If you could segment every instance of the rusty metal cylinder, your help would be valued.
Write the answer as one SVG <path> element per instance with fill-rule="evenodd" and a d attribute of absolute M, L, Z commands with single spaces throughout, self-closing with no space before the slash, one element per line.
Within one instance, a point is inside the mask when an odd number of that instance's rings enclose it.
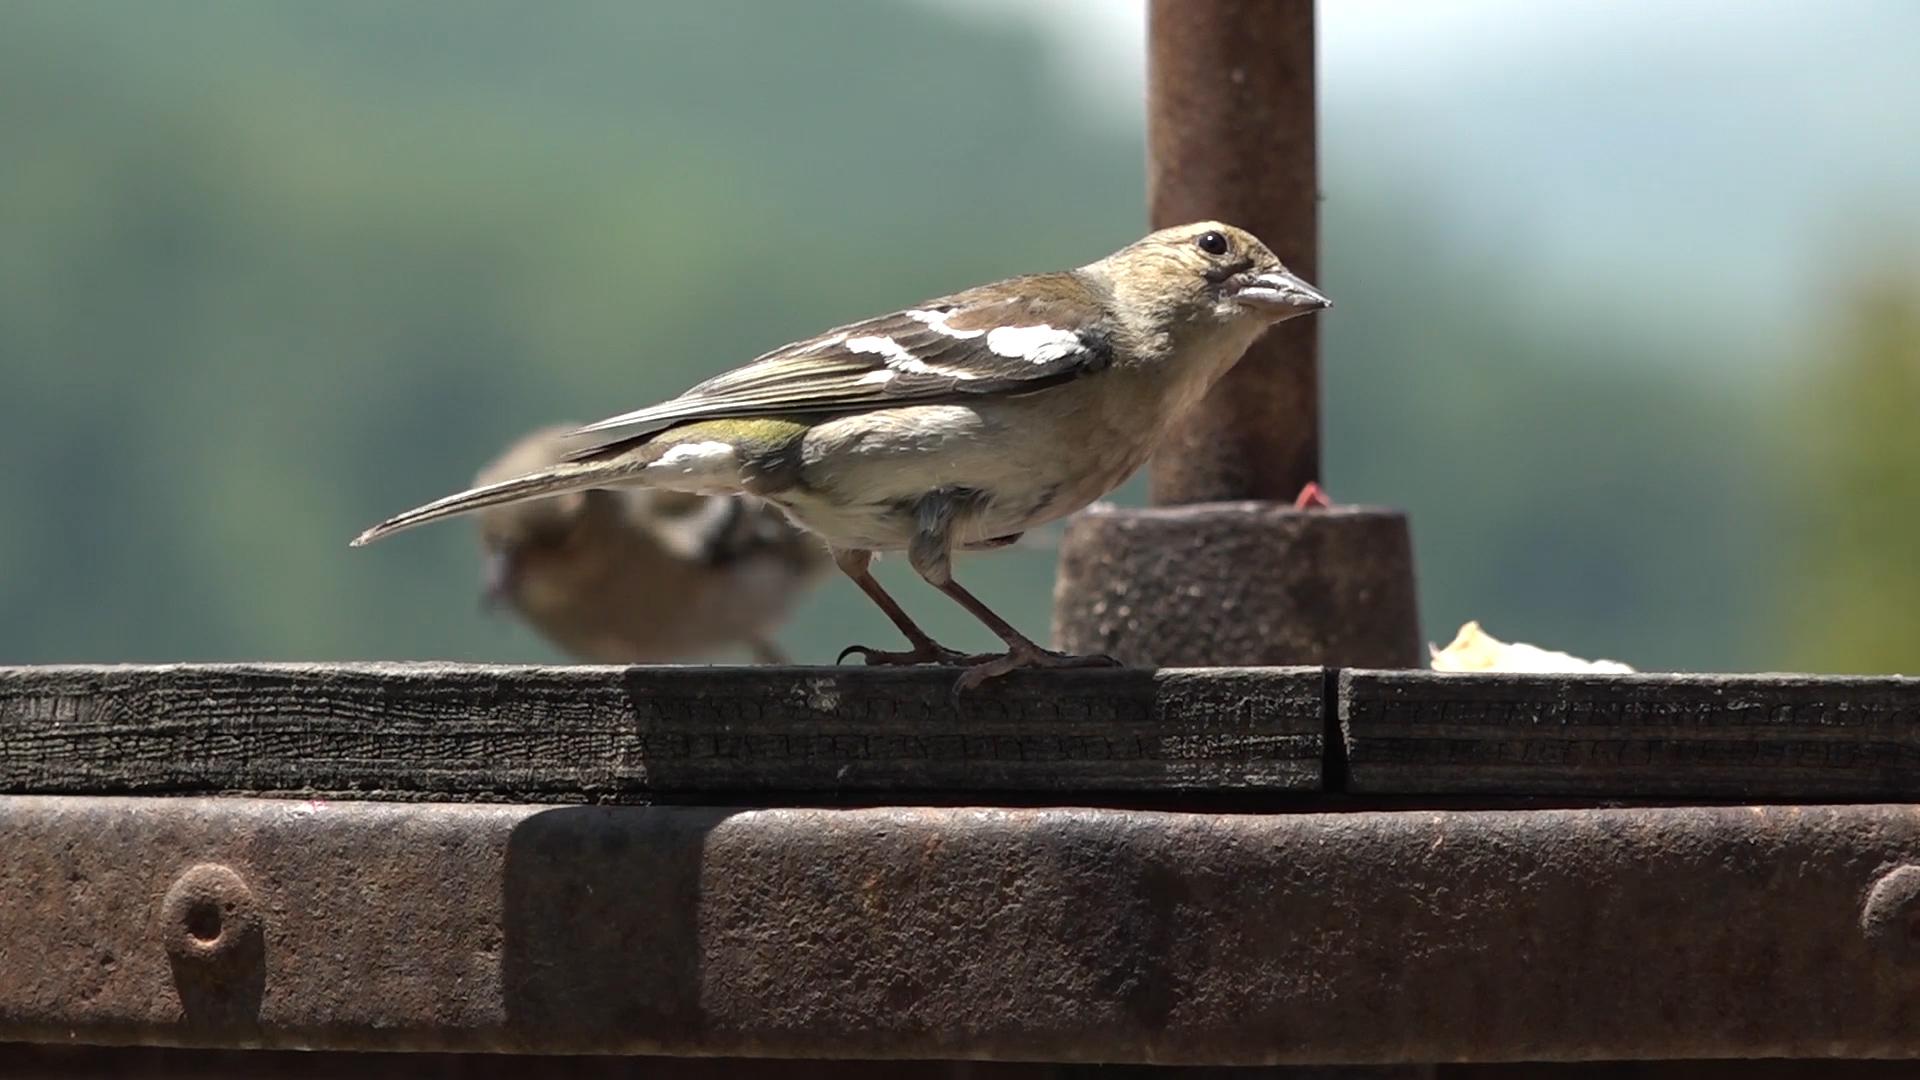
<path fill-rule="evenodd" d="M 1053 640 L 1068 651 L 1109 654 L 1135 666 L 1175 666 L 1311 664 L 1393 668 L 1419 666 L 1421 651 L 1406 517 L 1394 511 L 1347 507 L 1310 513 L 1270 503 L 1227 503 L 1147 509 L 1095 508 L 1073 519 L 1065 537 L 1056 589 Z"/>
<path fill-rule="evenodd" d="M 1422 663 L 1408 522 L 1395 510 L 1353 508 L 1302 512 L 1289 505 L 1305 485 L 1321 478 L 1317 316 L 1291 320 L 1272 329 L 1173 430 L 1150 464 L 1151 509 L 1095 508 L 1072 520 L 1063 539 L 1053 627 L 1054 645 L 1075 652 L 1105 653 L 1135 665 L 1185 666 L 1313 664 L 1408 668 Z M 1251 230 L 1306 279 L 1317 281 L 1318 212 L 1313 0 L 1152 0 L 1149 19 L 1149 202 L 1154 227 L 1217 218 Z"/>

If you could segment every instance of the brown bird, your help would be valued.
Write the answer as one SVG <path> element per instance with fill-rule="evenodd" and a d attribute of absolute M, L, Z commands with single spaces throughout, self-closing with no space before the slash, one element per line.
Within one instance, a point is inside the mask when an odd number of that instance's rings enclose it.
<path fill-rule="evenodd" d="M 708 496 L 654 489 L 579 489 L 547 498 L 490 507 L 477 517 L 486 563 L 485 600 L 509 607 L 552 643 L 581 660 L 608 663 L 659 663 L 706 656 L 743 645 L 762 663 L 787 662 L 771 638 L 802 594 L 820 580 L 831 559 L 823 542 L 791 525 L 777 509 L 749 496 Z M 475 477 L 480 486 L 566 461 L 573 424 L 541 428 L 517 441 Z"/>
<path fill-rule="evenodd" d="M 608 486 L 755 494 L 775 503 L 833 547 L 836 563 L 893 621 L 912 647 L 897 653 L 852 646 L 869 663 L 967 663 L 960 687 L 1021 667 L 1085 666 L 1110 659 L 1068 656 L 1042 648 L 960 586 L 951 573 L 954 550 L 1005 546 L 1026 530 L 1066 517 L 1118 486 L 1145 462 L 1172 423 L 1207 391 L 1270 325 L 1329 307 L 1328 299 L 1292 273 L 1257 238 L 1228 224 L 1204 222 L 1160 231 L 1078 269 L 1006 279 L 845 326 L 781 347 L 663 403 L 593 423 L 576 434 L 600 438 L 566 462 L 470 489 L 405 512 L 362 533 L 355 545 L 437 519 L 527 499 Z M 1008 645 L 1004 655 L 969 657 L 935 643 L 871 577 L 869 560 L 878 551 L 904 551 L 920 576 L 963 606 Z"/>

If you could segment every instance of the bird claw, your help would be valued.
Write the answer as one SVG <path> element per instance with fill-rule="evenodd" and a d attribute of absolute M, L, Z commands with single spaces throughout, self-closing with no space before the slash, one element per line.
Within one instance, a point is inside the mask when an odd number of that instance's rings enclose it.
<path fill-rule="evenodd" d="M 1033 645 L 1012 647 L 1008 652 L 979 659 L 961 675 L 955 686 L 955 695 L 977 687 L 987 680 L 1021 669 L 1032 668 L 1081 668 L 1122 666 L 1120 661 L 1110 656 L 1100 654 L 1080 655 L 1058 652 Z"/>
<path fill-rule="evenodd" d="M 986 657 L 980 654 L 966 654 L 931 642 L 905 651 L 884 651 L 861 645 L 851 645 L 842 650 L 836 659 L 836 665 L 844 662 L 849 656 L 857 654 L 866 666 L 901 666 L 926 665 L 964 666 L 978 662 Z"/>

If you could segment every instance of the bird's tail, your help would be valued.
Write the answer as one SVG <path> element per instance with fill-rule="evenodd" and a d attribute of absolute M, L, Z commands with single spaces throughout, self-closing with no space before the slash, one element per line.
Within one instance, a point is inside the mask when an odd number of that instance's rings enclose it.
<path fill-rule="evenodd" d="M 612 460 L 570 462 L 548 467 L 532 473 L 472 488 L 434 501 L 404 512 L 366 530 L 350 543 L 357 547 L 410 528 L 504 504 L 564 494 L 569 492 L 633 483 L 648 461 L 629 456 Z"/>

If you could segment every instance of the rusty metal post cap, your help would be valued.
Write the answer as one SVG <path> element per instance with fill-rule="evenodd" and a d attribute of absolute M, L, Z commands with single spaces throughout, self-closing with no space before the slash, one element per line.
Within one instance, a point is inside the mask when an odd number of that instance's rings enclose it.
<path fill-rule="evenodd" d="M 222 863 L 202 863 L 184 870 L 169 887 L 162 904 L 161 931 L 168 955 L 178 960 L 214 962 L 236 955 L 243 943 L 260 931 L 260 918 L 252 891 L 238 873 Z"/>
<path fill-rule="evenodd" d="M 1394 668 L 1422 666 L 1409 524 L 1403 513 L 1369 506 L 1300 511 L 1286 505 L 1253 501 L 1145 508 L 1093 507 L 1072 519 L 1063 538 L 1055 593 L 1054 642 L 1068 651 L 1105 653 L 1141 666 L 1324 665 Z"/>

